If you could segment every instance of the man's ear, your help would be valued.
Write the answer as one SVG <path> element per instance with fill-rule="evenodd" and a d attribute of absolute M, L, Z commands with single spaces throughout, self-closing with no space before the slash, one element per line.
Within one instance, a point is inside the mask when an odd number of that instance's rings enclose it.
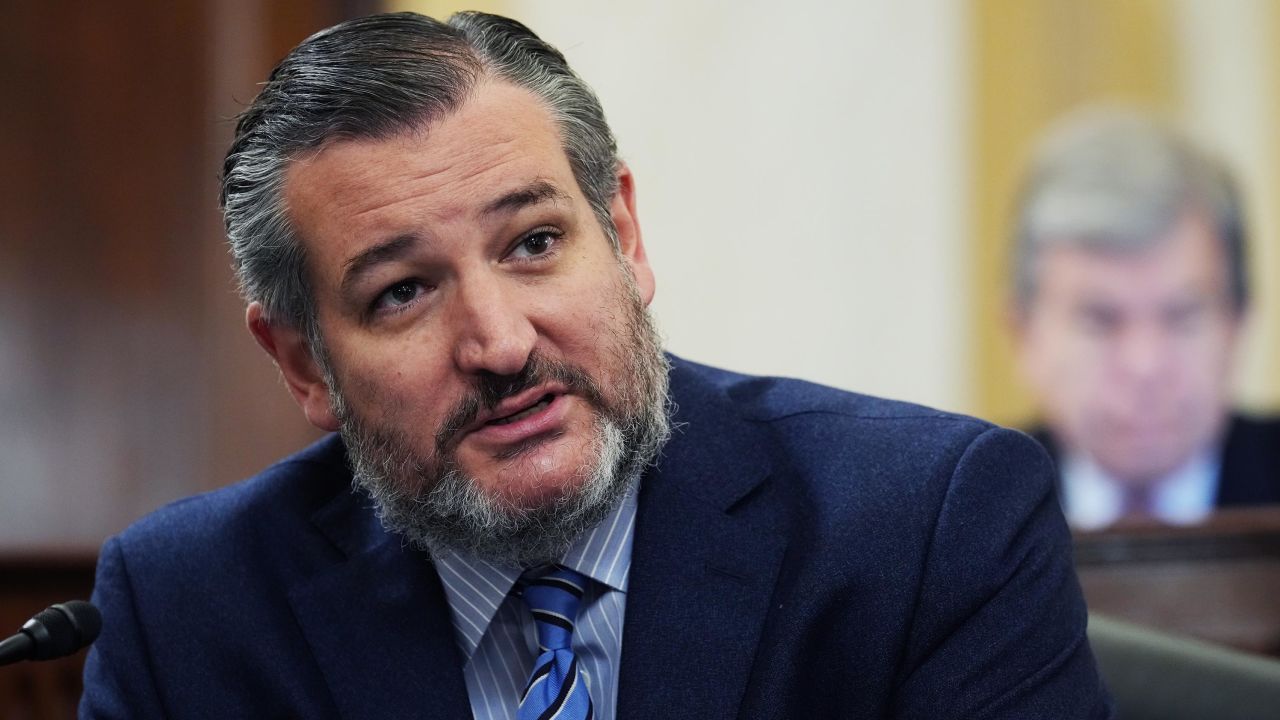
<path fill-rule="evenodd" d="M 262 305 L 258 302 L 251 302 L 246 311 L 246 322 L 249 330 L 260 346 L 273 358 L 294 398 L 300 406 L 309 422 L 324 431 L 333 432 L 338 430 L 340 425 L 330 406 L 328 387 L 302 332 L 297 329 L 270 322 L 265 316 Z"/>
<path fill-rule="evenodd" d="M 629 266 L 634 276 L 641 299 L 646 306 L 651 302 L 655 291 L 655 278 L 644 247 L 636 209 L 635 182 L 629 167 L 624 163 L 620 163 L 618 174 L 618 190 L 613 199 L 611 210 L 613 223 L 618 235 L 619 248 L 622 258 Z"/>

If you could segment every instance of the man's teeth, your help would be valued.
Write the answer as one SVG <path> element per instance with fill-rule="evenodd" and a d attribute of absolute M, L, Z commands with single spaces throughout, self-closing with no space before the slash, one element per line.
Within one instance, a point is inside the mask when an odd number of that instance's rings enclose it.
<path fill-rule="evenodd" d="M 493 420 L 488 424 L 497 425 L 505 425 L 519 420 L 540 411 L 549 405 L 553 397 L 548 395 L 537 403 L 517 413 L 503 418 Z"/>

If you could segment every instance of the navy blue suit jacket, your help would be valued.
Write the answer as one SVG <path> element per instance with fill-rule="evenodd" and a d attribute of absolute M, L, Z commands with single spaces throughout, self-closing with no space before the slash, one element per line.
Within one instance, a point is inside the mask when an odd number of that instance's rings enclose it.
<path fill-rule="evenodd" d="M 1052 468 L 1043 451 L 1027 437 L 980 421 L 790 380 L 741 376 L 677 360 L 672 375 L 676 430 L 659 463 L 642 479 L 624 628 L 618 709 L 621 718 L 1094 718 L 1112 715 L 1085 637 L 1086 611 L 1069 556 L 1069 534 L 1052 494 Z M 470 711 L 447 601 L 431 561 L 382 529 L 362 495 L 354 494 L 341 442 L 331 437 L 239 485 L 170 505 L 105 543 L 93 599 L 104 612 L 104 629 L 87 661 L 82 717 L 150 717 L 463 718 Z"/>

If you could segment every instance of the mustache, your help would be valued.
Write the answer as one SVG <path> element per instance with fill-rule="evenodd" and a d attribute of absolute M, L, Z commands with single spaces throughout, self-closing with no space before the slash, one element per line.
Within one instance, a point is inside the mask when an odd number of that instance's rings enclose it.
<path fill-rule="evenodd" d="M 599 386 L 586 371 L 579 366 L 547 358 L 534 352 L 528 359 L 520 371 L 512 375 L 487 374 L 476 377 L 471 386 L 448 413 L 435 437 L 437 456 L 442 457 L 459 442 L 462 429 L 471 425 L 481 413 L 491 411 L 504 400 L 541 384 L 554 382 L 562 385 L 571 393 L 579 396 L 598 409 L 605 410 L 606 402 Z"/>

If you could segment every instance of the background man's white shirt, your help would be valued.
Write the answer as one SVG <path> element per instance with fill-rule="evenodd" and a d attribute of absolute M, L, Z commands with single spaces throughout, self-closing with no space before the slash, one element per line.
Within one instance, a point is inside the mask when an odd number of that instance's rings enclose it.
<path fill-rule="evenodd" d="M 1220 454 L 1214 450 L 1201 451 L 1179 468 L 1154 484 L 1151 491 L 1151 503 L 1144 511 L 1156 519 L 1176 525 L 1194 524 L 1205 519 L 1213 511 L 1220 473 Z M 1080 530 L 1094 530 L 1103 528 L 1119 520 L 1125 511 L 1124 484 L 1109 475 L 1090 458 L 1082 454 L 1075 453 L 1066 455 L 1062 463 L 1062 498 L 1064 510 L 1070 526 Z"/>

